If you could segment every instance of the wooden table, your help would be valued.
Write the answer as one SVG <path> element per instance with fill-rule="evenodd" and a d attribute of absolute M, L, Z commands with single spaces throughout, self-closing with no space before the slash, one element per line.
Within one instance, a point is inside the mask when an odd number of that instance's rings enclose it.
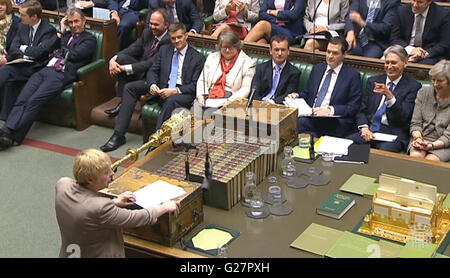
<path fill-rule="evenodd" d="M 342 184 L 354 173 L 377 178 L 382 173 L 386 173 L 436 185 L 439 193 L 450 193 L 450 163 L 433 162 L 412 158 L 408 156 L 372 149 L 369 162 L 365 165 L 342 164 L 330 162 L 325 162 L 321 159 L 316 160 L 313 165 L 322 169 L 326 175 L 330 175 L 331 181 L 327 186 L 311 186 L 301 189 L 292 189 L 285 186 L 286 180 L 280 177 L 279 173 L 273 173 L 286 190 L 288 203 L 294 207 L 293 213 L 288 216 L 273 216 L 260 220 L 248 218 L 245 214 L 245 208 L 238 204 L 228 211 L 210 207 L 204 206 L 204 221 L 190 232 L 184 239 L 188 240 L 210 223 L 240 231 L 240 235 L 228 248 L 228 257 L 253 257 L 266 258 L 289 257 L 319 257 L 313 254 L 289 247 L 291 243 L 313 222 L 340 230 L 352 230 L 370 209 L 372 200 L 356 195 L 351 194 L 356 200 L 356 204 L 340 221 L 316 214 L 315 209 L 333 192 L 337 192 Z M 189 249 L 185 251 L 181 249 L 180 242 L 172 248 L 124 235 L 127 257 L 191 257 L 208 256 L 203 253 Z M 132 165 L 149 171 L 154 172 L 173 158 L 174 154 L 167 154 L 166 149 L 170 147 L 170 143 L 166 143 Z M 268 184 L 266 180 L 259 185 L 262 190 L 263 194 L 267 194 Z M 310 166 L 310 164 L 296 163 L 297 171 Z M 443 254 L 450 256 L 450 247 Z"/>

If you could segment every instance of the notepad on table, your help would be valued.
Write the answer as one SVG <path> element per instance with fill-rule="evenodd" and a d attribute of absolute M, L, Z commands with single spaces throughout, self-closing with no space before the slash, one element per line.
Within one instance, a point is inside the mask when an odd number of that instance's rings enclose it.
<path fill-rule="evenodd" d="M 134 192 L 134 194 L 136 197 L 136 204 L 144 208 L 150 207 L 158 205 L 162 203 L 186 194 L 186 192 L 180 187 L 171 184 L 161 180 L 159 180 L 151 184 L 147 185 L 140 189 Z"/>
<path fill-rule="evenodd" d="M 376 179 L 374 178 L 361 175 L 357 174 L 353 174 L 340 188 L 341 192 L 342 191 L 348 192 L 364 196 L 373 196 L 377 189 L 379 185 L 378 183 L 375 183 Z"/>
<path fill-rule="evenodd" d="M 344 231 L 341 231 L 328 227 L 314 223 L 313 222 L 310 226 L 291 243 L 291 247 L 299 249 L 322 256 L 324 256 L 328 251 L 342 235 Z"/>

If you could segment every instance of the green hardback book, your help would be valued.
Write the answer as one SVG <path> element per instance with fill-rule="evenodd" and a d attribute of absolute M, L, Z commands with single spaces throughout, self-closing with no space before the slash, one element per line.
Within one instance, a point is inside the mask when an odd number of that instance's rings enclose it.
<path fill-rule="evenodd" d="M 316 212 L 319 214 L 337 219 L 341 219 L 344 214 L 355 204 L 355 198 L 339 193 L 332 193 L 317 209 L 316 207 Z"/>
<path fill-rule="evenodd" d="M 322 256 L 324 256 L 326 253 L 342 235 L 344 231 L 341 231 L 331 228 L 314 223 L 312 223 L 309 227 L 292 242 L 290 246 L 299 249 Z"/>
<path fill-rule="evenodd" d="M 365 176 L 357 174 L 353 174 L 341 187 L 340 190 L 343 191 L 352 193 L 368 197 L 372 197 L 376 191 L 379 185 L 379 184 L 375 183 L 375 178 Z"/>
<path fill-rule="evenodd" d="M 431 243 L 417 242 L 410 240 L 403 247 L 399 255 L 400 258 L 430 258 L 434 256 L 438 245 Z"/>
<path fill-rule="evenodd" d="M 381 256 L 380 248 L 378 242 L 378 241 L 351 232 L 345 231 L 339 239 L 330 249 L 326 254 L 327 257 L 336 258 L 380 258 Z"/>

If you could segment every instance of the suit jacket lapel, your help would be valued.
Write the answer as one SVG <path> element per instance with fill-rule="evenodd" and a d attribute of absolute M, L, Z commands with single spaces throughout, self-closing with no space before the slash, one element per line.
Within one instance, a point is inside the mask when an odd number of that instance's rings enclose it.
<path fill-rule="evenodd" d="M 424 45 L 426 36 L 428 34 L 429 30 L 430 29 L 432 24 L 431 25 L 434 15 L 434 10 L 435 12 L 434 5 L 433 3 L 432 3 L 429 8 L 427 16 L 425 19 L 425 22 L 423 30 L 422 39 L 422 45 Z"/>
<path fill-rule="evenodd" d="M 412 13 L 412 8 L 411 6 L 407 9 L 408 11 L 407 18 L 407 22 L 406 27 L 404 26 L 401 28 L 406 28 L 407 32 L 408 35 L 406 39 L 406 43 L 410 44 L 409 43 L 410 39 L 411 39 L 413 27 L 415 19 L 415 16 L 413 12 Z M 411 5 L 410 3 L 409 5 Z"/>

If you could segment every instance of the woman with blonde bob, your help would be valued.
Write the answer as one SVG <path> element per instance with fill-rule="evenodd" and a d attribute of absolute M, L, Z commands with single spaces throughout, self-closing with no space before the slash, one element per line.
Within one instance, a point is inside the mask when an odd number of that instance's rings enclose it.
<path fill-rule="evenodd" d="M 423 158 L 436 161 L 450 161 L 450 60 L 441 60 L 430 69 L 429 74 L 433 83 L 433 87 L 422 87 L 418 92 L 415 102 L 415 106 L 411 122 L 410 130 L 413 139 L 410 145 L 410 156 Z"/>
<path fill-rule="evenodd" d="M 99 150 L 89 149 L 82 152 L 76 156 L 73 168 L 74 179 L 66 177 L 60 179 L 56 185 L 55 207 L 57 220 L 60 230 L 62 243 L 59 256 L 66 257 L 73 255 L 74 246 L 78 247 L 80 257 L 125 257 L 124 245 L 122 233 L 122 227 L 136 227 L 155 224 L 158 217 L 166 213 L 178 213 L 179 203 L 170 201 L 154 207 L 132 210 L 125 208 L 134 205 L 135 197 L 131 192 L 125 192 L 121 194 L 114 200 L 101 196 L 98 191 L 107 187 L 112 180 L 114 173 L 111 169 L 111 161 L 108 155 Z"/>

